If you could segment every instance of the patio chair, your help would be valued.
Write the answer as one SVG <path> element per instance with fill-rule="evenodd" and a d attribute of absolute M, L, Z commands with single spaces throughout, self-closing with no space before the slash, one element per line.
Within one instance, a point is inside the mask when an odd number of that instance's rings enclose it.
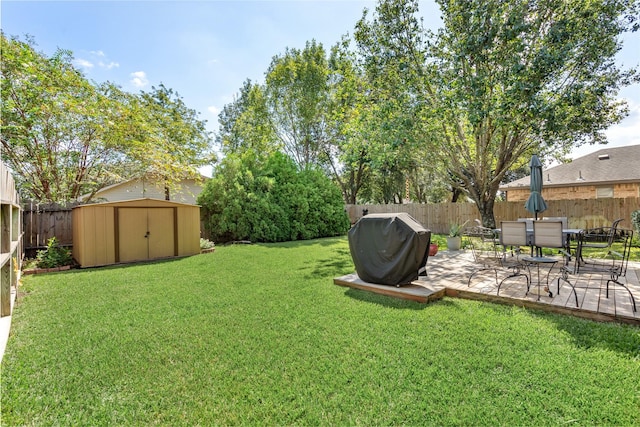
<path fill-rule="evenodd" d="M 475 264 L 479 264 L 479 268 L 475 269 L 468 278 L 468 286 L 471 286 L 472 278 L 478 273 L 482 271 L 493 270 L 495 275 L 496 286 L 498 283 L 498 278 L 497 274 L 498 270 L 502 266 L 501 261 L 502 256 L 497 246 L 499 242 L 494 230 L 481 226 L 476 226 L 468 229 L 463 233 L 467 246 L 471 248 Z"/>
<path fill-rule="evenodd" d="M 634 313 L 637 310 L 634 296 L 628 286 L 620 281 L 620 277 L 626 277 L 634 230 L 617 228 L 611 237 L 607 236 L 607 246 L 603 246 L 608 249 L 606 259 L 592 260 L 588 263 L 580 263 L 577 256 L 575 270 L 579 274 L 601 274 L 609 276 L 606 285 L 606 297 L 609 298 L 609 286 L 611 283 L 619 285 L 626 289 L 629 294 L 632 304 Z M 588 247 L 594 248 L 592 240 L 588 240 L 588 233 L 580 233 L 578 239 L 577 253 L 581 255 L 583 248 Z"/>
<path fill-rule="evenodd" d="M 563 229 L 565 229 L 569 228 L 568 225 L 568 218 L 566 217 L 543 217 L 542 220 L 547 221 L 561 221 L 562 223 Z"/>
<path fill-rule="evenodd" d="M 612 225 L 609 227 L 601 227 L 584 230 L 584 231 L 579 238 L 580 242 L 576 248 L 576 262 L 574 270 L 575 273 L 579 273 L 580 268 L 584 266 L 587 263 L 583 257 L 583 249 L 595 249 L 602 250 L 611 248 L 614 242 L 614 238 L 620 222 L 624 219 L 620 218 L 613 221 Z"/>
<path fill-rule="evenodd" d="M 557 289 L 556 294 L 559 295 L 560 283 L 560 279 L 570 285 L 573 291 L 575 297 L 576 307 L 580 307 L 574 285 L 568 279 L 569 270 L 568 266 L 571 255 L 566 251 L 566 242 L 563 233 L 563 225 L 561 221 L 535 221 L 533 224 L 534 235 L 533 236 L 534 245 L 539 249 L 546 248 L 558 249 L 562 257 L 562 264 L 560 268 L 560 275 L 557 280 Z M 548 267 L 548 271 L 546 275 L 546 281 L 545 292 L 548 292 L 549 297 L 554 296 L 549 287 L 549 276 L 553 268 L 559 260 L 554 257 L 542 256 L 526 256 L 521 260 L 531 266 L 535 266 L 537 270 L 537 279 L 538 291 L 540 288 L 540 266 Z M 538 299 L 540 299 L 540 292 L 538 292 Z"/>
<path fill-rule="evenodd" d="M 503 248 L 502 265 L 504 268 L 511 269 L 511 273 L 498 284 L 497 295 L 499 295 L 500 288 L 505 281 L 510 278 L 522 276 L 526 278 L 527 282 L 527 294 L 530 286 L 530 278 L 528 274 L 522 272 L 521 268 L 526 267 L 520 260 L 521 246 L 527 246 L 527 236 L 526 223 L 521 221 L 502 221 L 500 231 L 500 244 Z M 507 255 L 507 248 L 511 247 L 510 255 Z"/>

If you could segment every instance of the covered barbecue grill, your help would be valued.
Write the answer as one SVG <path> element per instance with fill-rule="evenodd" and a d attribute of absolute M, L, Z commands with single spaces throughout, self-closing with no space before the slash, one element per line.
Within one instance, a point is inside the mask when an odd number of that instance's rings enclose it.
<path fill-rule="evenodd" d="M 359 278 L 367 282 L 378 284 L 397 286 L 410 283 L 418 278 L 419 270 L 427 263 L 431 232 L 424 227 L 407 213 L 387 213 L 383 214 L 370 214 L 362 217 L 351 229 L 348 234 L 349 245 L 352 258 Z"/>

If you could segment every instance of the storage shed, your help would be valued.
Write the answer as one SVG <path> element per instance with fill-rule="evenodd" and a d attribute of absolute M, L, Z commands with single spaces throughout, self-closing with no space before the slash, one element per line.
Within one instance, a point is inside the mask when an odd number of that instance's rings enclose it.
<path fill-rule="evenodd" d="M 73 210 L 73 256 L 81 267 L 89 267 L 198 254 L 200 250 L 200 206 L 147 198 L 142 199 L 76 206 Z"/>

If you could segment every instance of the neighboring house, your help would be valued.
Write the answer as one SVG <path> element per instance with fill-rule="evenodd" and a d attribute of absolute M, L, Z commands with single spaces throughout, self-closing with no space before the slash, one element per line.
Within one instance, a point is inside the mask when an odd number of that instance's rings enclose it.
<path fill-rule="evenodd" d="M 176 202 L 190 204 L 196 204 L 196 200 L 203 188 L 204 182 L 207 178 L 203 176 L 199 182 L 194 179 L 184 179 L 179 184 L 179 190 L 174 193 L 169 192 L 168 199 L 164 186 L 153 179 L 145 178 L 138 178 L 111 185 L 100 190 L 92 197 L 92 201 L 107 202 L 113 202 L 146 198 L 175 201 Z M 80 197 L 79 200 L 84 202 L 89 196 L 88 194 Z"/>
<path fill-rule="evenodd" d="M 615 198 L 635 198 L 640 197 L 640 145 L 629 146 L 603 149 L 576 159 L 569 163 L 562 164 L 543 171 L 543 187 L 542 196 L 547 200 Z M 506 192 L 506 201 L 526 201 L 529 196 L 530 179 L 528 176 L 501 186 L 500 191 Z"/>

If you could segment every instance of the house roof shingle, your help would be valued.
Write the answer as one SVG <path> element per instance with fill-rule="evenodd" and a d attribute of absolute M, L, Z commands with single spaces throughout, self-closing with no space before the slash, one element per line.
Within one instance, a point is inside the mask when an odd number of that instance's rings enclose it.
<path fill-rule="evenodd" d="M 621 147 L 604 148 L 593 153 L 575 159 L 571 162 L 552 167 L 543 171 L 543 183 L 545 187 L 587 185 L 627 182 L 640 182 L 640 144 Z M 531 178 L 528 176 L 500 186 L 501 191 L 514 188 L 529 187 Z"/>

